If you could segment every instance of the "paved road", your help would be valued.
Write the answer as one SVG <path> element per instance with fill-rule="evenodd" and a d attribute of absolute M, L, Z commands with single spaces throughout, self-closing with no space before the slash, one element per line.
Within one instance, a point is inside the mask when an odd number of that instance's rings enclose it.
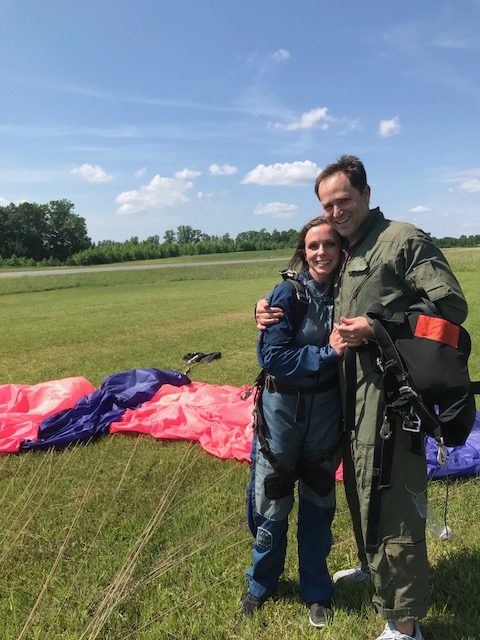
<path fill-rule="evenodd" d="M 155 264 L 145 265 L 135 265 L 95 267 L 69 268 L 62 268 L 43 270 L 0 271 L 0 278 L 8 278 L 36 276 L 46 276 L 62 274 L 73 274 L 97 272 L 123 271 L 136 270 L 160 269 L 162 268 L 212 266 L 221 265 L 242 264 L 254 262 L 281 262 L 286 260 L 286 258 L 259 258 L 255 259 L 248 259 L 228 260 L 176 263 Z"/>

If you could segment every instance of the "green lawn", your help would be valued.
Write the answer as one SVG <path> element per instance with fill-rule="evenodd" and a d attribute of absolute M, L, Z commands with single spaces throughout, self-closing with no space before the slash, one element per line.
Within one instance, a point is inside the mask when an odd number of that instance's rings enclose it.
<path fill-rule="evenodd" d="M 146 436 L 115 435 L 67 450 L 4 456 L 0 458 L 0 639 L 46 640 L 199 639 L 308 639 L 320 636 L 308 623 L 307 610 L 298 598 L 294 517 L 285 574 L 276 600 L 269 601 L 253 621 L 244 621 L 237 614 L 251 552 L 251 542 L 244 520 L 244 493 L 249 471 L 247 465 L 210 456 L 194 443 L 156 441 Z M 222 359 L 192 369 L 191 378 L 210 383 L 240 385 L 253 381 L 257 371 L 252 304 L 278 280 L 277 270 L 286 264 L 281 256 L 277 264 L 272 262 L 18 278 L 0 281 L 3 383 L 32 383 L 71 376 L 84 376 L 97 386 L 109 373 L 137 367 L 180 368 L 182 355 L 191 351 L 222 351 Z M 432 570 L 432 604 L 423 626 L 426 640 L 480 639 L 480 614 L 477 603 L 480 586 L 479 479 L 470 479 L 450 483 L 450 524 L 455 534 L 450 544 L 428 539 Z M 320 634 L 325 640 L 370 639 L 379 634 L 382 624 L 371 608 L 369 590 L 338 590 L 334 623 Z M 480 250 L 454 250 L 446 252 L 471 304 L 467 325 L 473 336 L 472 377 L 480 377 L 480 309 L 477 299 Z M 330 565 L 332 571 L 355 564 L 355 549 L 343 492 L 340 486 Z M 431 501 L 441 509 L 446 484 L 433 483 Z"/>

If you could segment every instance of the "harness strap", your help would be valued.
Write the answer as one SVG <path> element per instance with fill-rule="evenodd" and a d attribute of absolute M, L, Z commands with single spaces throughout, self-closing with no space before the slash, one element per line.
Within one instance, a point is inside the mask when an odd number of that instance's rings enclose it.
<path fill-rule="evenodd" d="M 396 419 L 390 420 L 383 408 L 377 415 L 377 424 L 374 453 L 372 477 L 368 511 L 365 547 L 367 553 L 374 553 L 378 550 L 380 542 L 379 538 L 381 507 L 383 491 L 388 490 L 391 486 L 391 473 L 393 458 L 396 427 Z M 384 420 L 389 420 L 390 424 L 390 436 L 386 439 L 381 437 L 380 433 Z"/>
<path fill-rule="evenodd" d="M 471 389 L 473 394 L 476 395 L 480 395 L 480 381 L 473 381 L 475 382 L 471 382 Z"/>
<path fill-rule="evenodd" d="M 301 460 L 294 472 L 289 471 L 278 459 L 276 455 L 272 452 L 268 441 L 266 437 L 266 423 L 263 409 L 262 392 L 267 383 L 269 377 L 263 369 L 257 378 L 257 384 L 254 408 L 254 430 L 257 435 L 260 446 L 260 450 L 275 471 L 282 475 L 291 482 L 295 483 L 301 475 Z M 317 465 L 333 457 L 343 442 L 343 432 L 341 432 L 337 440 L 329 451 L 325 454 L 315 459 Z M 326 381 L 332 385 L 327 388 L 332 388 L 338 379 L 334 378 L 334 382 Z"/>
<path fill-rule="evenodd" d="M 416 414 L 423 424 L 431 430 L 436 441 L 439 445 L 443 445 L 443 438 L 440 424 L 436 416 L 427 408 L 419 394 L 413 389 L 408 372 L 405 368 L 393 341 L 387 330 L 379 320 L 374 319 L 372 328 L 376 339 L 384 355 L 385 360 L 384 367 L 384 374 L 389 371 L 394 375 L 398 382 L 402 401 L 405 400 L 405 405 L 410 404 Z"/>
<path fill-rule="evenodd" d="M 390 488 L 391 484 L 391 472 L 393 459 L 395 435 L 396 419 L 387 414 L 386 404 L 382 401 L 377 411 L 376 430 L 370 498 L 368 512 L 365 546 L 367 553 L 373 553 L 377 551 L 379 546 L 379 531 L 382 496 L 382 492 Z M 346 395 L 345 399 L 344 416 L 347 431 L 355 429 L 355 415 L 357 384 L 356 350 L 347 348 L 344 356 L 345 360 Z M 381 432 L 385 419 L 390 423 L 389 437 L 382 437 Z"/>
<path fill-rule="evenodd" d="M 300 387 L 292 384 L 285 381 L 279 380 L 268 374 L 267 375 L 265 381 L 265 388 L 270 392 L 276 392 L 294 395 L 299 394 L 306 395 L 317 394 L 329 390 L 338 384 L 338 376 L 335 376 L 327 380 L 308 387 Z"/>
<path fill-rule="evenodd" d="M 356 364 L 356 353 L 354 349 L 347 347 L 344 354 L 345 372 L 345 382 L 346 386 L 345 390 L 344 413 L 344 418 L 346 431 L 353 431 L 355 427 L 356 391 L 357 393 Z"/>
<path fill-rule="evenodd" d="M 294 484 L 297 480 L 297 476 L 285 467 L 272 452 L 265 434 L 266 428 L 266 423 L 263 410 L 263 405 L 261 397 L 262 393 L 262 389 L 257 387 L 257 391 L 255 400 L 254 417 L 254 429 L 257 435 L 260 446 L 260 451 L 271 465 L 273 469 L 282 475 Z"/>

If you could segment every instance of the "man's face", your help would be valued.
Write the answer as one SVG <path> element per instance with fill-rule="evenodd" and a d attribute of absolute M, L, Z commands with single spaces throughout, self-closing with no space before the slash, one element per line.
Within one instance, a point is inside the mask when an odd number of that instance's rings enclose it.
<path fill-rule="evenodd" d="M 369 214 L 370 189 L 367 185 L 362 193 L 351 185 L 349 178 L 342 172 L 337 172 L 321 181 L 318 190 L 318 195 L 323 207 L 325 218 L 338 233 L 352 243 L 359 239 L 358 234 L 361 225 Z"/>

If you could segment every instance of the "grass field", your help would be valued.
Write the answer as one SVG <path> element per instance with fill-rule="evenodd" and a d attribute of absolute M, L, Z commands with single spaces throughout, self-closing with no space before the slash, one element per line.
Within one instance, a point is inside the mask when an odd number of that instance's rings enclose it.
<path fill-rule="evenodd" d="M 246 621 L 237 616 L 239 599 L 245 585 L 244 573 L 250 562 L 251 541 L 244 522 L 244 493 L 249 471 L 247 465 L 214 458 L 192 443 L 156 441 L 146 436 L 116 435 L 67 450 L 0 457 L 0 638 L 38 640 L 159 640 L 178 639 L 199 640 L 308 639 L 320 636 L 308 623 L 307 610 L 298 597 L 294 517 L 285 572 L 277 598 L 268 602 L 254 620 Z M 240 385 L 253 381 L 257 371 L 252 305 L 278 280 L 276 271 L 286 263 L 279 253 L 279 262 L 179 267 L 166 269 L 28 277 L 0 280 L 0 302 L 2 383 L 32 383 L 71 376 L 84 376 L 97 386 L 109 373 L 139 367 L 180 368 L 182 354 L 193 351 L 222 351 L 222 359 L 192 369 L 191 378 L 210 383 Z M 430 610 L 423 627 L 426 640 L 480 640 L 480 613 L 477 602 L 480 591 L 480 487 L 478 478 L 450 483 L 449 514 L 454 537 L 449 544 L 429 538 L 429 554 L 432 567 Z M 334 623 L 319 634 L 326 640 L 374 639 L 383 625 L 372 609 L 369 589 L 338 589 Z M 467 325 L 473 337 L 472 377 L 480 378 L 480 304 L 477 299 L 480 264 L 480 250 L 452 250 L 446 252 L 466 294 L 471 309 Z M 335 544 L 329 562 L 332 571 L 355 564 L 355 549 L 343 492 L 339 486 L 337 514 L 334 525 Z M 431 488 L 431 502 L 441 510 L 446 484 L 437 481 Z"/>

